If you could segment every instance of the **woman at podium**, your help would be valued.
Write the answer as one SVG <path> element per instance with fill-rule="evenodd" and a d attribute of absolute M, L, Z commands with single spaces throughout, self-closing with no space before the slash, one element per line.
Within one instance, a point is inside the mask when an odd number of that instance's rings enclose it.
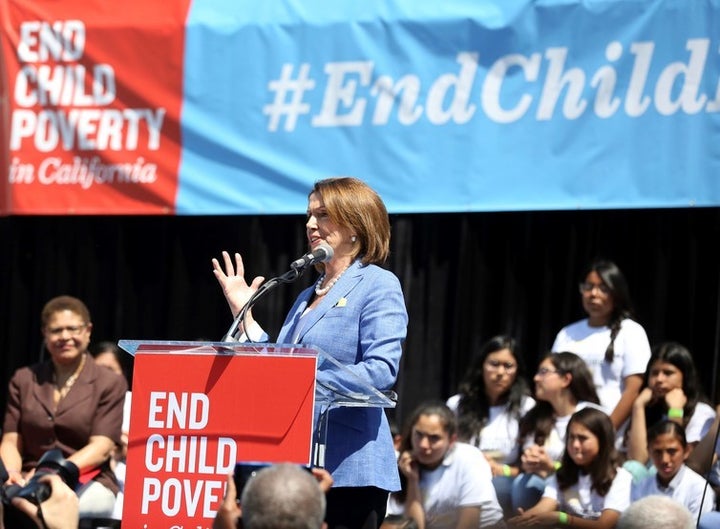
<path fill-rule="evenodd" d="M 363 182 L 355 178 L 343 177 L 317 181 L 308 197 L 306 232 L 307 240 L 311 253 L 323 244 L 332 248 L 330 260 L 315 265 L 320 274 L 315 284 L 301 293 L 290 310 L 277 339 L 277 343 L 302 343 L 322 350 L 374 388 L 382 391 L 391 389 L 396 381 L 407 324 L 407 313 L 399 281 L 395 275 L 379 266 L 384 263 L 389 252 L 390 226 L 387 211 L 379 195 Z M 335 484 L 329 492 L 326 520 L 330 529 L 341 526 L 350 529 L 379 527 L 384 517 L 389 492 L 399 490 L 399 479 L 395 454 L 387 418 L 382 408 L 345 407 L 332 410 L 329 417 L 325 465 L 332 474 Z M 236 253 L 233 258 L 226 252 L 222 252 L 223 265 L 213 258 L 213 270 L 235 317 L 265 280 L 257 276 L 248 284 L 245 279 L 242 257 Z M 248 311 L 238 331 L 254 341 L 267 341 L 267 336 Z M 331 378 L 334 367 L 331 362 L 321 362 L 318 377 Z"/>

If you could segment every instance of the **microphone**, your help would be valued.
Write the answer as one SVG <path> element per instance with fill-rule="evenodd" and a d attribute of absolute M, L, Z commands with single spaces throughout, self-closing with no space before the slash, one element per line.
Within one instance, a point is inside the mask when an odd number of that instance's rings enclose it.
<path fill-rule="evenodd" d="M 313 251 L 308 253 L 292 262 L 289 266 L 294 270 L 302 270 L 309 266 L 318 262 L 327 262 L 333 257 L 334 251 L 327 243 L 320 243 Z"/>

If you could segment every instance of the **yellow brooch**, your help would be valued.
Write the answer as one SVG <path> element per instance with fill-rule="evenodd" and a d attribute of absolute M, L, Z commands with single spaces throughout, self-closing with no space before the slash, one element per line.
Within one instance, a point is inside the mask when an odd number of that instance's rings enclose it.
<path fill-rule="evenodd" d="M 347 303 L 347 299 L 344 297 L 343 297 L 339 299 L 335 306 L 338 307 L 345 307 Z"/>

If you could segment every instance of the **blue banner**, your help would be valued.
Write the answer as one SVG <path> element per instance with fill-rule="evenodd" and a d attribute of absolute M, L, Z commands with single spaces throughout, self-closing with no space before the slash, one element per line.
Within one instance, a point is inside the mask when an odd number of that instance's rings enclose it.
<path fill-rule="evenodd" d="M 72 19 L 49 29 L 58 32 L 72 24 L 87 29 L 87 49 L 104 47 L 93 60 L 114 71 L 147 64 L 144 80 L 117 77 L 117 92 L 106 106 L 150 109 L 157 118 L 151 123 L 139 122 L 143 150 L 121 137 L 114 143 L 112 116 L 68 108 L 68 126 L 49 124 L 47 133 L 33 124 L 53 109 L 30 110 L 30 91 L 6 90 L 23 109 L 12 111 L 14 127 L 7 157 L 14 194 L 2 201 L 30 213 L 48 203 L 33 186 L 55 187 L 54 208 L 70 212 L 92 212 L 118 204 L 121 212 L 142 212 L 144 200 L 154 205 L 150 212 L 186 214 L 278 214 L 303 212 L 312 182 L 333 175 L 354 175 L 370 183 L 394 213 L 720 206 L 720 0 L 393 0 L 264 0 L 205 0 L 191 2 L 183 20 L 169 17 L 128 32 L 128 43 L 150 33 L 161 47 L 166 35 L 181 35 L 181 60 L 170 55 L 159 69 L 151 49 L 128 62 L 126 48 L 106 47 L 99 29 Z M 84 151 L 49 166 L 42 152 L 33 158 L 22 149 L 42 147 L 51 137 L 58 152 L 81 146 Z M 121 196 L 133 184 L 131 206 L 115 198 L 86 205 L 86 198 L 106 187 Z M 36 23 L 18 23 L 6 30 L 27 36 L 16 48 L 33 47 Z M 80 142 L 62 141 L 74 125 Z M 124 118 L 132 141 L 137 119 Z M 34 72 L 21 64 L 12 70 Z M 112 156 L 121 147 L 127 154 Z"/>
<path fill-rule="evenodd" d="M 453 0 L 440 3 L 414 0 L 359 2 L 350 0 L 249 3 L 235 0 L 207 0 L 192 4 L 187 27 L 183 125 L 184 150 L 177 207 L 179 213 L 296 213 L 302 210 L 311 182 L 329 175 L 356 175 L 377 189 L 393 212 L 433 212 L 710 206 L 720 204 L 720 16 L 718 1 L 585 1 Z"/>

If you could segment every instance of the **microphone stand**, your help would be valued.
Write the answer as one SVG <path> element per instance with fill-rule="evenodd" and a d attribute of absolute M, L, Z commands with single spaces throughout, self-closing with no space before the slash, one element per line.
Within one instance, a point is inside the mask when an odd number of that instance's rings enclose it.
<path fill-rule="evenodd" d="M 293 267 L 292 269 L 277 277 L 271 278 L 262 285 L 257 290 L 246 303 L 235 318 L 222 340 L 224 342 L 232 342 L 237 341 L 234 337 L 241 323 L 246 329 L 245 320 L 247 314 L 254 304 L 263 296 L 280 284 L 289 283 L 293 282 L 303 275 L 306 267 Z M 245 332 L 246 336 L 249 342 L 253 342 L 252 338 Z"/>

